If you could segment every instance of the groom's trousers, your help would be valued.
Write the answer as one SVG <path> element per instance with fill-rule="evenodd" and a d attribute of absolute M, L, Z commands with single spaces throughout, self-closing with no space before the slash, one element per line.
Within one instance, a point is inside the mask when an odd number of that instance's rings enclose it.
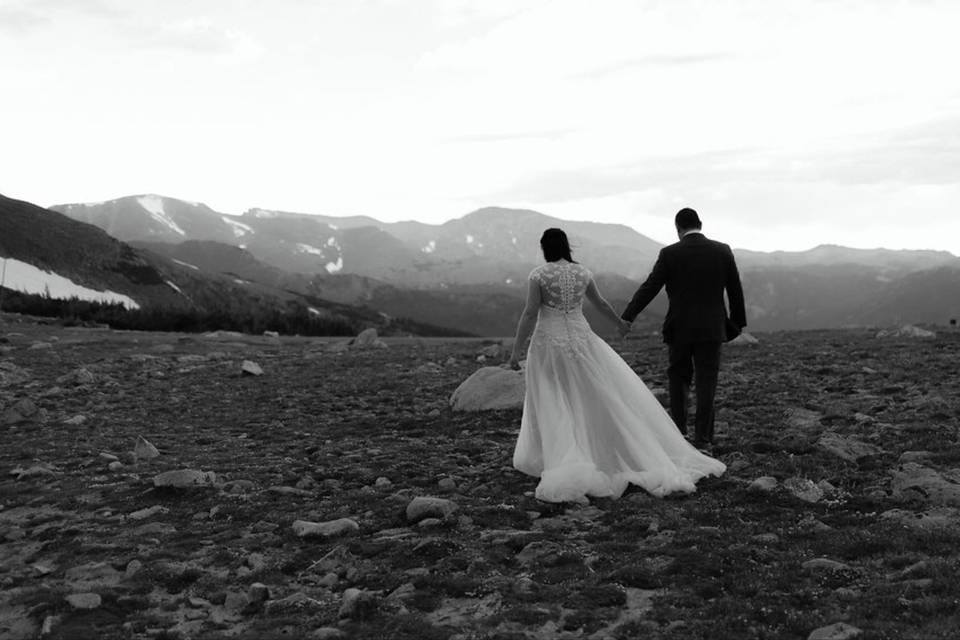
<path fill-rule="evenodd" d="M 699 341 L 669 344 L 669 362 L 668 373 L 671 416 L 682 434 L 687 434 L 687 399 L 690 386 L 695 383 L 696 394 L 695 441 L 711 442 L 714 435 L 714 400 L 720 363 L 721 343 L 710 341 Z"/>

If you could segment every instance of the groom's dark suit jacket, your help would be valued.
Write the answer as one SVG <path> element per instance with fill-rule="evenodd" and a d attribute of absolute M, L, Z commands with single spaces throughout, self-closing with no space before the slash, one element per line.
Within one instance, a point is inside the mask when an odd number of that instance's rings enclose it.
<path fill-rule="evenodd" d="M 744 298 L 738 271 L 732 251 L 728 245 L 708 239 L 700 233 L 690 233 L 677 242 L 662 249 L 651 273 L 634 295 L 621 317 L 631 323 L 665 285 L 670 305 L 663 326 L 663 337 L 665 343 L 680 343 L 705 341 L 722 342 L 733 338 L 746 324 Z M 737 332 L 728 326 L 728 318 L 724 301 L 725 290 L 730 304 L 729 320 L 736 326 Z"/>

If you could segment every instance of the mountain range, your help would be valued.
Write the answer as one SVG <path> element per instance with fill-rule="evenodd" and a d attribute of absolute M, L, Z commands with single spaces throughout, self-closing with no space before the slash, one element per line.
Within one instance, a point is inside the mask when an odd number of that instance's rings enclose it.
<path fill-rule="evenodd" d="M 560 220 L 531 210 L 486 207 L 445 223 L 385 222 L 366 216 L 339 217 L 253 208 L 238 216 L 218 212 L 204 205 L 147 193 L 99 203 L 56 205 L 50 210 L 99 228 L 145 255 L 161 257 L 195 277 L 216 276 L 243 290 L 303 296 L 483 335 L 511 335 L 523 304 L 527 274 L 540 261 L 538 239 L 545 227 L 563 227 L 571 238 L 576 258 L 594 270 L 602 291 L 615 307 L 622 307 L 650 269 L 662 245 L 624 225 Z M 735 249 L 747 299 L 749 325 L 752 330 L 804 329 L 906 323 L 942 323 L 960 315 L 960 259 L 947 252 L 850 249 L 831 244 L 800 252 L 760 252 Z M 655 329 L 666 308 L 663 293 L 643 316 L 643 329 Z"/>
<path fill-rule="evenodd" d="M 77 297 L 90 300 L 129 301 L 128 308 L 170 312 L 163 317 L 174 318 L 185 315 L 251 317 L 271 318 L 301 310 L 305 316 L 325 319 L 320 324 L 342 328 L 376 326 L 386 333 L 399 331 L 424 335 L 440 333 L 465 334 L 403 320 L 398 321 L 372 309 L 343 304 L 313 296 L 309 291 L 288 289 L 283 286 L 287 274 L 264 267 L 256 276 L 271 272 L 278 276 L 275 281 L 246 279 L 224 272 L 205 270 L 143 247 L 136 247 L 115 238 L 96 226 L 77 221 L 55 211 L 0 195 L 0 257 L 4 258 L 4 284 L 7 289 L 55 297 Z M 243 250 L 216 243 L 207 243 L 212 256 L 218 249 L 224 252 L 220 257 L 233 252 L 248 256 Z M 55 284 L 61 291 L 61 296 L 51 292 Z"/>

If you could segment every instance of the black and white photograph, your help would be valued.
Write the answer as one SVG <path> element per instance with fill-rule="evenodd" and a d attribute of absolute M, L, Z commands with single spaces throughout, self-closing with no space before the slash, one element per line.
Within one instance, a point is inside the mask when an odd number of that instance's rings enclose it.
<path fill-rule="evenodd" d="M 960 1 L 927 0 L 0 0 L 0 640 L 957 640 L 960 636 Z"/>

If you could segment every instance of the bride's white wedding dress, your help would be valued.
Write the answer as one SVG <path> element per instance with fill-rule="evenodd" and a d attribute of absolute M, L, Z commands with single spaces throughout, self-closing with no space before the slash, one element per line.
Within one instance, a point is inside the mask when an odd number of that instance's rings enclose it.
<path fill-rule="evenodd" d="M 541 306 L 528 351 L 525 376 L 526 390 L 521 427 L 513 459 L 515 469 L 540 478 L 535 497 L 549 502 L 584 501 L 587 496 L 618 498 L 632 482 L 658 497 L 675 492 L 695 492 L 695 482 L 707 475 L 720 475 L 727 469 L 723 463 L 702 453 L 687 442 L 663 407 L 629 365 L 603 340 L 592 331 L 582 312 L 583 298 L 592 279 L 590 271 L 578 264 L 562 261 L 545 264 L 533 270 L 529 277 L 540 284 Z"/>

